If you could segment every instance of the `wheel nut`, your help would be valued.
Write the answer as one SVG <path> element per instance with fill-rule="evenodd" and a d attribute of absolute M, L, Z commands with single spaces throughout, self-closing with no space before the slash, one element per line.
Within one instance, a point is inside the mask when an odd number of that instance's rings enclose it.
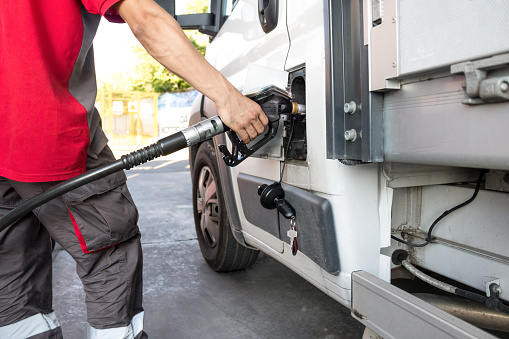
<path fill-rule="evenodd" d="M 345 139 L 346 140 L 351 142 L 355 141 L 357 137 L 357 133 L 355 129 L 353 129 L 345 131 L 344 135 Z"/>

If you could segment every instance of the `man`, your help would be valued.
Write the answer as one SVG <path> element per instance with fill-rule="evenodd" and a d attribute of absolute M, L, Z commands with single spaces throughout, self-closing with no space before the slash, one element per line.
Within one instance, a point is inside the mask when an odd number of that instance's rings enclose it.
<path fill-rule="evenodd" d="M 215 103 L 222 120 L 247 143 L 261 133 L 268 121 L 260 107 L 240 93 L 196 51 L 173 18 L 152 0 L 1 0 L 0 8 L 0 216 L 4 215 L 22 202 L 48 189 L 57 183 L 114 160 L 101 127 L 98 113 L 94 107 L 96 90 L 92 43 L 101 15 L 114 22 L 127 22 L 135 35 L 151 55 L 163 65 L 186 80 Z M 76 189 L 38 208 L 31 214 L 0 232 L 0 338 L 62 338 L 58 321 L 52 309 L 50 235 L 77 261 L 77 271 L 85 288 L 89 338 L 148 338 L 143 330 L 142 285 L 142 258 L 136 208 L 125 184 L 125 174 L 121 172 Z"/>

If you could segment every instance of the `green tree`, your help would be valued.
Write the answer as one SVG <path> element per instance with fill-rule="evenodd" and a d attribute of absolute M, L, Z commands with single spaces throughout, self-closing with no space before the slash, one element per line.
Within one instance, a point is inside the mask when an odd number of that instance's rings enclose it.
<path fill-rule="evenodd" d="M 141 45 L 133 46 L 133 50 L 138 60 L 137 65 L 133 73 L 130 77 L 131 89 L 137 91 L 153 91 L 159 93 L 183 91 L 192 87 L 185 81 L 169 71 L 152 58 Z M 185 31 L 186 35 L 198 51 L 203 55 L 205 54 L 208 37 L 196 31 Z M 186 13 L 202 13 L 207 12 L 208 0 L 194 0 L 187 4 Z"/>
<path fill-rule="evenodd" d="M 186 5 L 186 9 L 185 13 L 176 13 L 179 14 L 187 14 L 206 13 L 208 10 L 208 0 L 191 0 L 193 1 L 188 1 Z"/>

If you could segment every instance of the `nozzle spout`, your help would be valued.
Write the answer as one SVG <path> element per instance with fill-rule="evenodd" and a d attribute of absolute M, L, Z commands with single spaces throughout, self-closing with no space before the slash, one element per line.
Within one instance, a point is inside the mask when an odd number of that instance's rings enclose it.
<path fill-rule="evenodd" d="M 292 102 L 292 109 L 291 114 L 305 114 L 306 112 L 306 105 L 299 104 L 295 102 Z"/>

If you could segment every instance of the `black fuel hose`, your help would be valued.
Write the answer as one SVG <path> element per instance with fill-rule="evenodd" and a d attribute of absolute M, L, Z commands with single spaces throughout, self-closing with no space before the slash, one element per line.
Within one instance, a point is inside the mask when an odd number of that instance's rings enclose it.
<path fill-rule="evenodd" d="M 46 191 L 35 196 L 9 212 L 0 219 L 0 232 L 13 223 L 26 215 L 36 208 L 53 199 L 76 188 L 94 181 L 121 170 L 126 170 L 147 162 L 161 156 L 167 155 L 187 147 L 209 139 L 228 130 L 218 116 L 200 122 L 181 131 L 161 139 L 155 143 L 142 149 L 133 152 L 112 163 L 84 173 L 73 178 L 62 182 Z"/>

